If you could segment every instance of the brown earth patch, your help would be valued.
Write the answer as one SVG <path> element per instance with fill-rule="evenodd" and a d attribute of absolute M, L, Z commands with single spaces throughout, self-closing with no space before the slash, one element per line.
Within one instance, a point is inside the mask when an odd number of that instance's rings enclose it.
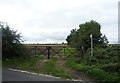
<path fill-rule="evenodd" d="M 73 79 L 79 80 L 90 81 L 94 81 L 94 80 L 90 78 L 83 74 L 82 75 L 80 71 L 77 71 L 65 66 L 64 63 L 65 65 L 66 60 L 58 59 L 56 62 L 55 67 L 59 69 L 64 69 L 65 72 L 70 74 L 75 78 Z M 40 69 L 40 70 L 43 74 L 45 72 L 44 69 L 42 69 L 44 66 L 44 62 L 50 61 L 48 60 L 50 59 L 45 58 L 43 59 L 38 60 L 38 62 L 36 64 L 36 68 Z"/>
<path fill-rule="evenodd" d="M 44 67 L 44 62 L 47 62 L 49 60 L 47 59 L 41 59 L 39 60 L 38 60 L 37 64 L 36 62 L 37 67 L 42 68 Z"/>
<path fill-rule="evenodd" d="M 56 68 L 63 69 L 64 69 L 65 72 L 70 74 L 74 76 L 74 79 L 79 80 L 90 81 L 94 81 L 94 80 L 90 78 L 85 75 L 80 73 L 80 71 L 77 71 L 70 68 L 64 66 L 64 65 L 66 61 L 64 60 L 57 60 L 56 65 L 55 63 Z"/>

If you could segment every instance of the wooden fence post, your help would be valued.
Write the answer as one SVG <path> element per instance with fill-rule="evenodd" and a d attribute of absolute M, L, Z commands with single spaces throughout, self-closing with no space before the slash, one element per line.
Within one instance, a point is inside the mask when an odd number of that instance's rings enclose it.
<path fill-rule="evenodd" d="M 50 53 L 51 47 L 50 46 L 46 49 L 48 49 L 48 59 L 50 59 Z"/>
<path fill-rule="evenodd" d="M 36 54 L 37 46 L 34 47 L 35 51 L 35 56 Z"/>

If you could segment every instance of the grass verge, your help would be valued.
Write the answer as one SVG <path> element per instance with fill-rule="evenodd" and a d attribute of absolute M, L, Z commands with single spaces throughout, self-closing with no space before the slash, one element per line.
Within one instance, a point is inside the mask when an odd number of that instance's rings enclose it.
<path fill-rule="evenodd" d="M 28 69 L 32 67 L 33 67 L 33 64 L 34 66 L 39 59 L 42 59 L 46 56 L 42 55 L 35 55 L 34 57 L 30 57 L 29 59 L 18 58 L 8 59 L 2 60 L 2 66 L 7 68 L 11 68 L 24 69 Z"/>
<path fill-rule="evenodd" d="M 72 75 L 65 72 L 64 69 L 59 69 L 55 67 L 56 59 L 52 59 L 44 63 L 45 64 L 44 69 L 47 74 L 51 74 L 51 75 L 59 77 L 64 78 L 72 79 L 73 78 Z"/>
<path fill-rule="evenodd" d="M 55 56 L 53 59 L 48 60 L 44 62 L 41 63 L 45 66 L 41 67 L 37 67 L 39 66 L 37 64 L 38 60 L 42 60 L 43 59 L 44 61 L 45 56 L 43 55 L 34 55 L 34 57 L 32 58 L 28 58 L 30 59 L 25 60 L 21 58 L 17 59 L 19 58 L 9 59 L 3 60 L 3 67 L 8 68 L 12 68 L 24 70 L 31 71 L 36 73 L 40 73 L 47 74 L 63 78 L 68 79 L 72 79 L 73 78 L 72 75 L 65 72 L 64 69 L 60 68 L 62 69 L 55 68 L 57 67 L 55 65 L 57 60 Z"/>

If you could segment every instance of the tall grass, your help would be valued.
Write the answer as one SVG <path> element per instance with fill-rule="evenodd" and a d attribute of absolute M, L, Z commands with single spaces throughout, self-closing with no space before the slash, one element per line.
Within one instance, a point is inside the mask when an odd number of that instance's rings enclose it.
<path fill-rule="evenodd" d="M 40 59 L 44 58 L 46 56 L 42 55 L 34 55 L 34 56 L 27 59 L 21 58 L 16 58 L 8 59 L 4 59 L 2 62 L 2 66 L 5 67 L 17 68 L 20 69 L 18 68 L 23 69 L 27 69 L 31 67 L 36 64 L 36 62 Z"/>

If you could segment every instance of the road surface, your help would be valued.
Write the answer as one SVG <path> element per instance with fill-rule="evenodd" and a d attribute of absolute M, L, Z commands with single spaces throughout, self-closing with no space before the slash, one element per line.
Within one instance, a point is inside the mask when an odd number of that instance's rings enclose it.
<path fill-rule="evenodd" d="M 41 81 L 50 81 L 48 82 L 52 81 L 50 82 L 55 81 L 57 81 L 61 83 L 64 82 L 65 83 L 69 83 L 67 82 L 72 83 L 94 83 L 92 82 L 86 82 L 82 80 L 80 82 L 80 80 L 76 82 L 73 82 L 76 80 L 72 81 L 74 80 L 70 80 L 62 79 L 50 76 L 40 75 L 35 74 L 28 72 L 27 73 L 25 72 L 11 70 L 5 69 L 3 69 L 2 72 L 2 79 L 3 83 L 18 83 L 16 82 L 21 83 L 19 82 L 25 83 L 23 82 L 28 83 L 39 83 Z"/>
<path fill-rule="evenodd" d="M 66 81 L 68 80 L 57 78 L 47 76 L 37 75 L 29 73 L 22 72 L 16 71 L 5 69 L 3 70 L 2 71 L 2 81 Z"/>

